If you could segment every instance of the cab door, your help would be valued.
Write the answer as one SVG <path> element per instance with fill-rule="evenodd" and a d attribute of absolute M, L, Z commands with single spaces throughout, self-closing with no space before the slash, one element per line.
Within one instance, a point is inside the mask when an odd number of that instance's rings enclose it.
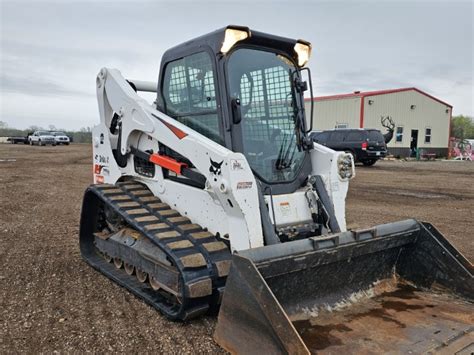
<path fill-rule="evenodd" d="M 223 126 L 220 115 L 215 67 L 209 53 L 205 51 L 201 51 L 167 63 L 164 72 L 161 91 L 165 113 L 182 123 L 212 140 L 222 145 L 224 144 Z"/>

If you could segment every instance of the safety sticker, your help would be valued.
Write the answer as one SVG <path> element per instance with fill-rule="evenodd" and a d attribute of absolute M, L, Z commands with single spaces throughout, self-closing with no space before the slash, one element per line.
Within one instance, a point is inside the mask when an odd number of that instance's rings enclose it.
<path fill-rule="evenodd" d="M 239 182 L 237 183 L 237 187 L 238 191 L 240 189 L 248 189 L 252 188 L 253 184 L 254 183 L 250 181 L 248 182 Z"/>
<path fill-rule="evenodd" d="M 291 214 L 291 210 L 290 203 L 285 201 L 286 202 L 282 202 L 278 205 L 280 205 L 280 211 L 282 215 L 283 216 L 287 216 Z"/>
<path fill-rule="evenodd" d="M 231 169 L 235 171 L 236 170 L 242 170 L 244 169 L 243 164 L 243 160 L 235 159 L 231 159 L 230 162 Z"/>

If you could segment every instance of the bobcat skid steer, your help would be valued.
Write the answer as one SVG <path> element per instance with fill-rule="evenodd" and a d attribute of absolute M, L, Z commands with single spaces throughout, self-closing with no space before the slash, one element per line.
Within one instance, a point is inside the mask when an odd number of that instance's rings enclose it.
<path fill-rule="evenodd" d="M 173 320 L 187 320 L 220 308 L 215 338 L 222 347 L 236 353 L 383 352 L 408 352 L 472 350 L 473 303 L 473 267 L 431 224 L 408 220 L 377 226 L 366 230 L 346 231 L 345 199 L 350 179 L 354 176 L 354 164 L 350 155 L 312 143 L 307 134 L 310 129 L 304 110 L 304 92 L 311 88 L 311 81 L 305 82 L 301 76 L 309 77 L 309 70 L 304 67 L 310 57 L 311 45 L 305 41 L 279 37 L 236 26 L 229 26 L 172 48 L 163 55 L 158 83 L 127 80 L 115 69 L 101 69 L 96 82 L 101 123 L 93 129 L 94 183 L 85 193 L 81 215 L 80 246 L 83 257 L 92 266 Z M 156 101 L 151 105 L 136 92 L 156 92 Z"/>

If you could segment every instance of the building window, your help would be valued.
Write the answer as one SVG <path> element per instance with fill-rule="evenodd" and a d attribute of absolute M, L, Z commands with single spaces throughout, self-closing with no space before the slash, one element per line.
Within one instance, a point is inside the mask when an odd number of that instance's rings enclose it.
<path fill-rule="evenodd" d="M 335 129 L 344 129 L 348 128 L 348 124 L 346 123 L 336 123 Z"/>
<path fill-rule="evenodd" d="M 397 127 L 396 132 L 396 142 L 402 142 L 403 138 L 403 127 Z"/>
<path fill-rule="evenodd" d="M 431 143 L 431 128 L 425 128 L 425 143 Z"/>

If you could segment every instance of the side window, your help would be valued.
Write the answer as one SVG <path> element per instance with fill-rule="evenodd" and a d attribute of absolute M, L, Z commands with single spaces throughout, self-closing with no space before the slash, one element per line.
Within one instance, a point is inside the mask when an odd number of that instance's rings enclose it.
<path fill-rule="evenodd" d="M 431 143 L 431 128 L 425 128 L 425 143 Z"/>
<path fill-rule="evenodd" d="M 353 142 L 357 142 L 363 140 L 363 138 L 360 132 L 356 131 L 353 131 L 349 132 L 346 138 L 346 141 Z"/>
<path fill-rule="evenodd" d="M 217 112 L 217 102 L 215 78 L 211 59 L 208 53 L 204 52 L 200 52 L 169 63 L 166 67 L 164 75 L 163 92 L 162 92 L 165 105 L 166 113 L 196 131 L 221 144 L 223 143 L 219 127 L 219 120 Z"/>
<path fill-rule="evenodd" d="M 397 127 L 396 130 L 396 142 L 402 142 L 403 138 L 403 127 Z"/>
<path fill-rule="evenodd" d="M 338 143 L 343 141 L 344 139 L 345 132 L 341 132 L 336 131 L 332 132 L 331 139 L 329 139 L 333 142 Z"/>

